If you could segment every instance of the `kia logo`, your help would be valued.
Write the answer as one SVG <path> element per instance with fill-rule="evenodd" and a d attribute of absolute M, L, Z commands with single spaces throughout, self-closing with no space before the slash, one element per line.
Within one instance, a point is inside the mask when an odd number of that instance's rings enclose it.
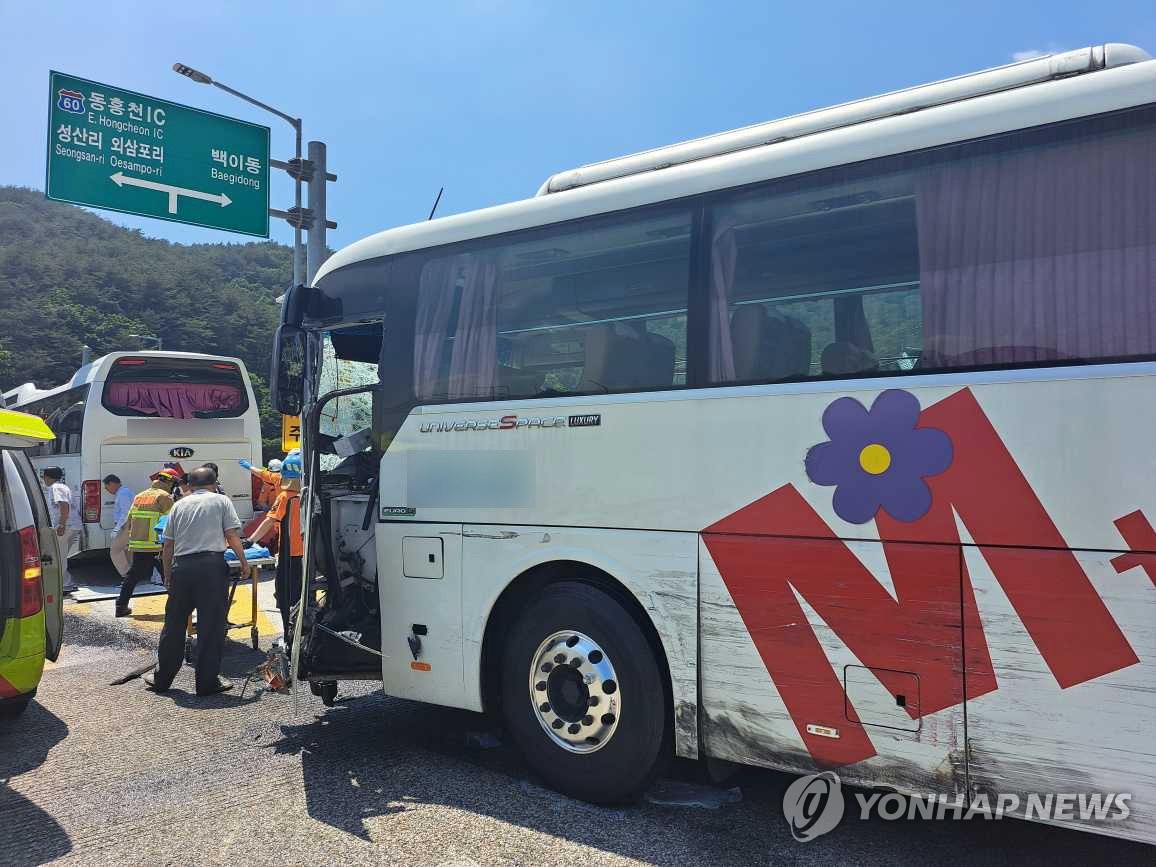
<path fill-rule="evenodd" d="M 194 450 L 189 447 L 176 447 L 170 450 L 169 455 L 174 458 L 179 459 L 184 459 L 191 458 L 194 454 Z"/>

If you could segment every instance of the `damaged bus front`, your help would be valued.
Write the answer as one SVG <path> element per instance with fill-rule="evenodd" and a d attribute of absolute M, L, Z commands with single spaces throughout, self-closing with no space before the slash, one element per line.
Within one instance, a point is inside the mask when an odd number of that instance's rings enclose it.
<path fill-rule="evenodd" d="M 273 390 L 279 411 L 291 416 L 301 414 L 304 473 L 302 517 L 305 534 L 303 595 L 293 621 L 293 660 L 291 670 L 329 705 L 335 698 L 338 680 L 382 680 L 380 600 L 377 585 L 377 556 L 375 545 L 378 462 L 383 449 L 383 438 L 373 433 L 373 413 L 381 387 L 377 373 L 382 339 L 382 322 L 328 323 L 306 320 L 310 290 L 298 286 L 288 295 L 276 340 Z"/>

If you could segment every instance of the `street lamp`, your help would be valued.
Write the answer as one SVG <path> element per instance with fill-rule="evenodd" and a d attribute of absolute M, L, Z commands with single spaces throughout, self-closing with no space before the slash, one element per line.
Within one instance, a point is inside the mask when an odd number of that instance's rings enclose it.
<path fill-rule="evenodd" d="M 197 83 L 212 85 L 251 104 L 271 113 L 284 120 L 295 129 L 295 169 L 293 173 L 295 181 L 295 205 L 293 269 L 293 285 L 303 284 L 304 263 L 301 236 L 302 181 L 302 121 L 271 106 L 217 81 L 207 74 L 180 63 L 173 63 L 173 70 Z"/>

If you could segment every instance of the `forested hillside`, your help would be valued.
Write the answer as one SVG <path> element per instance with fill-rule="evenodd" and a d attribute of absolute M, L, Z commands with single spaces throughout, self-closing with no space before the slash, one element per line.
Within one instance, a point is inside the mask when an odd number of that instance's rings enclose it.
<path fill-rule="evenodd" d="M 145 237 L 138 231 L 122 228 L 80 208 L 46 200 L 40 191 L 0 185 L 0 391 L 31 380 L 43 387 L 61 383 L 80 366 L 82 345 L 88 343 L 95 357 L 110 351 L 142 348 L 129 334 L 160 335 L 165 349 L 206 352 L 241 357 L 249 368 L 261 405 L 267 458 L 279 449 L 279 418 L 268 406 L 266 382 L 278 309 L 275 300 L 291 283 L 291 250 L 276 243 L 182 245 Z"/>

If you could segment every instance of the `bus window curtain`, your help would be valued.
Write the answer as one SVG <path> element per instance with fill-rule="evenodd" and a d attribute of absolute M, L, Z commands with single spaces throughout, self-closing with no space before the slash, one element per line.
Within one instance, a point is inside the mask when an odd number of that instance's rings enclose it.
<path fill-rule="evenodd" d="M 1058 142 L 1012 153 L 989 155 L 927 169 L 917 177 L 917 210 L 924 345 L 919 367 L 930 368 L 1122 357 L 1156 353 L 1156 146 L 1156 134 L 1149 128 Z"/>
<path fill-rule="evenodd" d="M 414 360 L 414 388 L 418 400 L 445 398 L 453 399 L 492 396 L 496 382 L 497 361 L 496 297 L 497 266 L 478 254 L 462 254 L 435 260 L 424 266 L 419 283 L 419 296 L 415 327 Z"/>
<path fill-rule="evenodd" d="M 737 244 L 735 235 L 736 219 L 732 214 L 716 214 L 712 235 L 710 280 L 708 296 L 709 360 L 709 374 L 711 382 L 728 382 L 736 380 L 736 372 L 730 314 L 730 298 L 734 283 L 737 259 Z"/>
<path fill-rule="evenodd" d="M 414 355 L 414 391 L 418 400 L 427 400 L 446 396 L 444 387 L 438 388 L 449 322 L 455 300 L 454 285 L 455 272 L 452 263 L 452 257 L 443 257 L 427 263 L 422 270 L 419 282 L 419 294 L 415 328 Z"/>
<path fill-rule="evenodd" d="M 497 378 L 497 352 L 496 301 L 497 265 L 478 256 L 468 256 L 462 265 L 462 287 L 457 330 L 451 357 L 449 376 L 449 395 L 451 399 L 493 396 Z"/>
<path fill-rule="evenodd" d="M 244 402 L 243 393 L 238 387 L 229 385 L 186 383 L 167 384 L 157 383 L 113 382 L 108 385 L 105 394 L 105 401 L 112 408 L 126 409 L 143 414 L 164 418 L 187 419 L 196 418 L 199 412 L 225 412 L 238 409 Z"/>

